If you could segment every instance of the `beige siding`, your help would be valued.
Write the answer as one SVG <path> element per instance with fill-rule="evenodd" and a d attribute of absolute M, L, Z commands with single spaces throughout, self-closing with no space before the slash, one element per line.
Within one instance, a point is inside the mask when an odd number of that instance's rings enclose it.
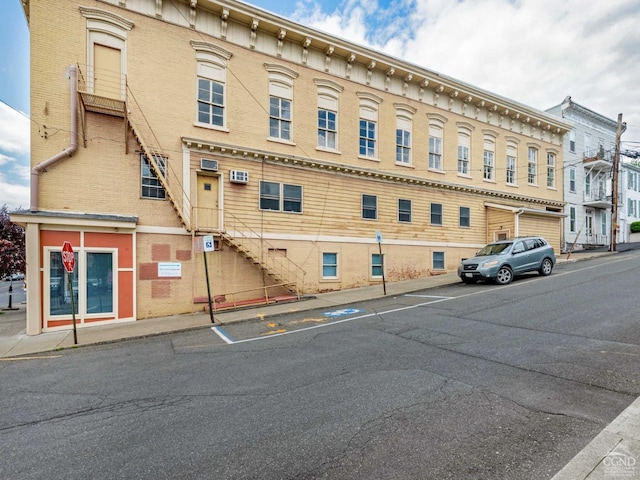
<path fill-rule="evenodd" d="M 512 238 L 516 235 L 515 220 L 515 215 L 513 211 L 493 208 L 487 208 L 487 236 L 486 241 L 491 242 L 497 240 L 499 234 L 504 234 L 508 238 Z"/>
<path fill-rule="evenodd" d="M 531 144 L 540 150 L 538 172 L 543 175 L 547 150 L 559 150 L 565 126 L 521 105 L 475 89 L 472 96 L 464 92 L 464 83 L 452 86 L 422 82 L 431 72 L 399 61 L 395 76 L 378 58 L 378 67 L 369 70 L 370 60 L 359 46 L 358 59 L 347 66 L 345 55 L 353 46 L 335 38 L 336 53 L 327 64 L 326 46 L 303 26 L 290 30 L 280 51 L 274 34 L 280 27 L 256 10 L 262 21 L 255 42 L 246 21 L 232 7 L 226 39 L 222 38 L 219 12 L 207 10 L 208 2 L 191 2 L 196 6 L 195 29 L 188 25 L 190 4 L 176 0 L 185 17 L 165 5 L 157 19 L 155 0 L 115 1 L 44 0 L 30 3 L 31 57 L 32 167 L 69 147 L 69 84 L 64 72 L 69 65 L 80 64 L 82 79 L 88 72 L 87 20 L 79 7 L 107 12 L 106 18 L 120 17 L 133 24 L 124 41 L 128 110 L 138 104 L 158 149 L 167 157 L 170 187 L 186 217 L 195 218 L 201 157 L 219 161 L 218 171 L 205 173 L 219 178 L 219 224 L 192 232 L 183 227 L 169 201 L 141 199 L 140 145 L 123 118 L 80 110 L 79 148 L 75 154 L 56 163 L 40 175 L 39 207 L 44 211 L 126 215 L 137 217 L 137 314 L 139 318 L 201 309 L 191 301 L 206 294 L 201 254 L 192 253 L 192 234 L 235 232 L 260 236 L 306 271 L 305 290 L 311 292 L 380 283 L 371 276 L 371 255 L 377 253 L 376 232 L 382 233 L 386 278 L 391 281 L 433 274 L 433 252 L 445 253 L 445 271 L 455 270 L 461 258 L 469 257 L 501 228 L 515 233 L 515 215 L 508 210 L 486 209 L 485 202 L 543 210 L 562 207 L 562 190 L 548 189 L 542 176 L 535 187 L 526 183 L 527 149 Z M 193 41 L 207 43 L 228 53 L 224 104 L 226 119 L 224 128 L 206 128 L 197 123 L 197 64 Z M 257 290 L 272 281 L 255 265 L 225 245 L 211 256 L 209 268 L 214 296 Z M 264 64 L 275 64 L 294 71 L 291 142 L 269 140 L 269 74 Z M 338 85 L 338 149 L 329 151 L 317 147 L 317 82 L 328 80 Z M 259 209 L 261 180 L 303 186 L 302 212 L 263 211 Z M 379 97 L 376 160 L 359 157 L 360 97 L 363 92 Z M 411 165 L 397 165 L 395 159 L 396 104 L 413 109 Z M 428 169 L 429 114 L 443 117 L 443 171 L 435 172 Z M 520 216 L 520 232 L 543 233 L 559 251 L 559 220 Z M 180 258 L 183 278 L 167 280 L 147 276 L 155 261 L 154 250 L 168 251 L 170 262 Z M 466 177 L 457 173 L 458 130 L 462 124 L 471 131 L 469 173 Z M 483 137 L 488 132 L 495 137 L 495 182 L 482 179 Z M 517 145 L 517 185 L 505 184 L 506 142 Z M 322 279 L 322 252 L 339 253 L 339 278 Z M 362 220 L 362 194 L 375 195 L 378 200 L 377 220 Z M 398 222 L 398 199 L 412 200 L 412 222 Z M 249 172 L 247 185 L 229 183 L 231 169 Z M 443 225 L 431 225 L 431 204 L 442 205 Z M 459 227 L 460 206 L 471 209 L 471 226 Z M 301 49 L 306 34 L 315 37 L 307 53 Z M 562 168 L 557 169 L 556 185 L 563 185 Z M 556 165 L 563 165 L 559 152 Z"/>
<path fill-rule="evenodd" d="M 557 255 L 560 253 L 561 231 L 561 222 L 560 218 L 552 218 L 534 215 L 522 214 L 519 219 L 519 226 L 520 236 L 539 235 L 545 238 L 553 247 Z"/>

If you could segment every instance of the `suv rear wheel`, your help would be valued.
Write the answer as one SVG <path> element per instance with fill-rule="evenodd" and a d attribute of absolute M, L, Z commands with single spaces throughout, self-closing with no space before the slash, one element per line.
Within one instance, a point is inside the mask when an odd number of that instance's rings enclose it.
<path fill-rule="evenodd" d="M 504 285 L 508 284 L 512 281 L 514 276 L 512 271 L 509 267 L 505 265 L 500 268 L 497 274 L 494 282 L 500 285 Z"/>
<path fill-rule="evenodd" d="M 542 262 L 540 267 L 538 271 L 540 275 L 545 276 L 546 276 L 550 275 L 552 271 L 553 265 L 552 261 L 548 258 L 544 258 Z"/>

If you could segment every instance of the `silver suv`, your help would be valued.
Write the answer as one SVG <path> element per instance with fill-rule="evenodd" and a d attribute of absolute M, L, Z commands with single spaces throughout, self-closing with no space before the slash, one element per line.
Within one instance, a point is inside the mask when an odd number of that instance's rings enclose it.
<path fill-rule="evenodd" d="M 475 257 L 463 260 L 458 269 L 458 275 L 464 283 L 473 283 L 480 280 L 492 280 L 496 283 L 502 285 L 510 284 L 515 275 L 532 271 L 538 271 L 540 275 L 546 276 L 550 274 L 556 262 L 555 254 L 553 249 L 543 237 L 523 237 L 509 240 L 502 240 L 490 243 L 477 252 Z"/>

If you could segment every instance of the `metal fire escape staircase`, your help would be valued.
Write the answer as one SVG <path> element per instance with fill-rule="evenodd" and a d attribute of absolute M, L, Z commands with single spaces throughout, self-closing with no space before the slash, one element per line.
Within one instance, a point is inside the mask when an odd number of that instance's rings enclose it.
<path fill-rule="evenodd" d="M 305 272 L 302 268 L 285 256 L 283 251 L 271 244 L 261 235 L 253 230 L 230 212 L 225 212 L 225 229 L 220 234 L 224 242 L 249 261 L 259 268 L 274 281 L 276 285 L 281 285 L 289 291 L 299 297 L 303 291 L 304 286 Z"/>
<path fill-rule="evenodd" d="M 85 148 L 86 143 L 84 111 L 95 112 L 124 118 L 126 127 L 134 135 L 152 170 L 165 192 L 166 196 L 185 229 L 194 235 L 198 233 L 218 233 L 225 243 L 271 278 L 276 285 L 281 285 L 293 294 L 299 297 L 303 291 L 305 271 L 285 256 L 279 255 L 281 251 L 270 244 L 260 235 L 228 211 L 224 211 L 224 229 L 211 229 L 199 224 L 196 207 L 192 207 L 188 195 L 184 190 L 180 179 L 172 169 L 167 156 L 163 151 L 157 138 L 124 77 L 113 82 L 115 95 L 98 95 L 93 92 L 79 67 L 78 90 L 80 100 L 83 137 Z"/>

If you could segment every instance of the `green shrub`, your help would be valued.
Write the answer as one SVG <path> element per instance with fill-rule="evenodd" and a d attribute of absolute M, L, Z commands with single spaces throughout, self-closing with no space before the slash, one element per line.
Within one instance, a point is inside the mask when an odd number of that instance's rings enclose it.
<path fill-rule="evenodd" d="M 630 225 L 630 229 L 632 233 L 635 233 L 640 232 L 640 221 L 635 221 L 637 222 L 632 222 Z"/>

